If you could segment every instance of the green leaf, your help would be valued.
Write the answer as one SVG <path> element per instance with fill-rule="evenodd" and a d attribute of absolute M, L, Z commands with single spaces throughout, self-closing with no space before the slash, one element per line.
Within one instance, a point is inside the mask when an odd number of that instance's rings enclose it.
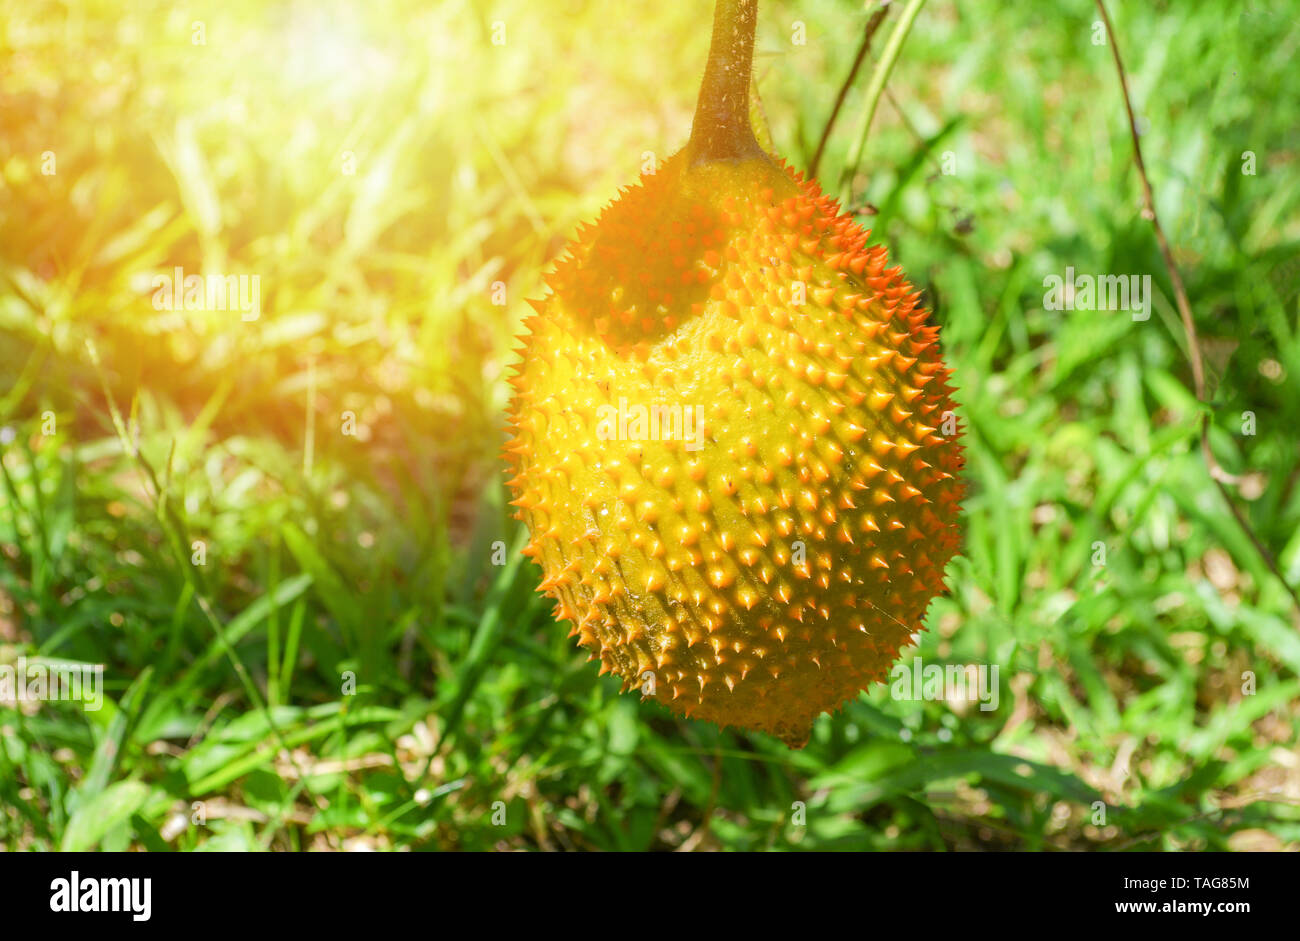
<path fill-rule="evenodd" d="M 204 669 L 221 656 L 224 644 L 232 648 L 246 635 L 268 617 L 273 610 L 294 601 L 314 582 L 311 574 L 299 574 L 283 581 L 272 591 L 258 598 L 227 624 L 220 636 L 214 640 L 187 672 L 186 677 Z"/>
<path fill-rule="evenodd" d="M 110 786 L 83 805 L 73 814 L 64 833 L 60 849 L 65 852 L 85 851 L 94 848 L 108 832 L 128 820 L 148 799 L 151 789 L 139 781 L 124 781 Z"/>

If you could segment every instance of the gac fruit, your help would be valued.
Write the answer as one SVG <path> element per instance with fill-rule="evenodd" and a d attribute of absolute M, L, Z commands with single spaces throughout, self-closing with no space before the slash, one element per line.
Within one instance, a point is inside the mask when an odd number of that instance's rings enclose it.
<path fill-rule="evenodd" d="M 584 225 L 546 280 L 550 290 L 528 319 L 510 407 L 513 505 L 531 533 L 526 553 L 543 568 L 542 589 L 601 668 L 681 715 L 773 734 L 795 748 L 807 742 L 813 720 L 882 679 L 921 625 L 929 601 L 944 589 L 944 567 L 958 547 L 962 457 L 949 377 L 920 296 L 863 229 L 816 185 L 760 150 L 749 123 L 748 97 L 755 3 L 721 0 L 690 143 Z"/>

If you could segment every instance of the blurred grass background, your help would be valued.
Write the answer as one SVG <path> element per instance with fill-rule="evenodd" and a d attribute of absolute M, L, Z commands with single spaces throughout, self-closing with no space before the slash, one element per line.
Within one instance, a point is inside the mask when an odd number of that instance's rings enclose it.
<path fill-rule="evenodd" d="M 1215 490 L 1200 457 L 1185 341 L 1140 195 L 1115 72 L 1091 3 L 930 2 L 906 43 L 853 181 L 853 202 L 934 307 L 969 432 L 965 546 L 915 652 L 927 662 L 997 664 L 1001 707 L 893 700 L 883 686 L 817 726 L 806 750 L 675 718 L 600 678 L 552 618 L 505 505 L 498 455 L 514 334 L 550 258 L 654 153 L 661 159 L 685 143 L 707 46 L 712 3 L 417 0 L 323 3 L 0 0 L 0 477 L 0 664 L 38 655 L 105 665 L 109 704 L 96 714 L 68 704 L 0 706 L 0 846 L 24 848 L 272 849 L 1300 848 L 1300 619 Z M 1242 480 L 1240 505 L 1292 584 L 1300 582 L 1300 27 L 1288 2 L 1112 3 L 1161 217 L 1187 281 L 1212 376 L 1214 452 Z M 806 168 L 869 14 L 846 0 L 763 0 L 755 72 L 777 151 Z M 1096 274 L 1151 274 L 1156 297 L 1147 323 L 1117 312 L 1043 310 L 1044 277 L 1067 269 Z M 180 266 L 185 272 L 258 275 L 262 312 L 154 310 L 150 279 Z M 834 193 L 863 117 L 866 78 L 898 10 L 893 11 L 847 101 L 818 174 Z"/>

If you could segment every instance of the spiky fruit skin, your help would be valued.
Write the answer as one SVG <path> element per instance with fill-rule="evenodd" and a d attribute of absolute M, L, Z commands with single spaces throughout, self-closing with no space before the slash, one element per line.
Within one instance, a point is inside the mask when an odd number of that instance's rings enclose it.
<path fill-rule="evenodd" d="M 680 153 L 609 205 L 595 225 L 584 228 L 547 280 L 552 290 L 529 319 L 510 412 L 513 503 L 533 536 L 526 551 L 543 569 L 542 587 L 583 645 L 625 684 L 687 716 L 772 733 L 796 748 L 806 743 L 813 720 L 885 677 L 943 584 L 944 567 L 957 548 L 961 457 L 946 369 L 918 295 L 863 230 L 818 188 L 767 158 L 691 165 Z M 702 436 L 685 442 L 684 428 L 611 424 L 620 402 L 634 420 L 637 405 L 700 408 Z"/>

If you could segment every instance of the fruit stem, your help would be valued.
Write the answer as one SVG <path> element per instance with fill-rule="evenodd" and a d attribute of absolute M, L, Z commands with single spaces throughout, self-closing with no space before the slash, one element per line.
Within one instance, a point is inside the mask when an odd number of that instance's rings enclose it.
<path fill-rule="evenodd" d="M 694 117 L 689 145 L 692 164 L 715 160 L 729 160 L 762 155 L 762 151 L 754 136 L 750 121 L 749 98 L 756 19 L 757 0 L 717 0 L 709 55 Z"/>

